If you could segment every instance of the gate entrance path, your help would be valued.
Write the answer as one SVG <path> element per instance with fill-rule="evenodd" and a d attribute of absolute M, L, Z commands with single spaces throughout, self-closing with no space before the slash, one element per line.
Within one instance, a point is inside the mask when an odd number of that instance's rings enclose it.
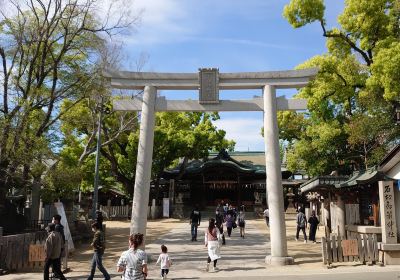
<path fill-rule="evenodd" d="M 276 98 L 276 90 L 283 88 L 300 88 L 306 86 L 310 80 L 317 74 L 318 69 L 314 68 L 298 70 L 260 72 L 220 73 L 217 68 L 200 68 L 198 73 L 152 73 L 115 71 L 109 70 L 104 73 L 105 77 L 109 79 L 110 87 L 122 89 L 144 89 L 143 99 L 137 99 L 120 100 L 114 103 L 114 110 L 127 111 L 141 111 L 140 135 L 139 140 L 132 212 L 131 233 L 141 233 L 146 234 L 147 214 L 151 174 L 155 119 L 155 111 L 199 111 L 203 112 L 212 111 L 264 111 L 264 129 L 266 168 L 266 191 L 268 195 L 268 201 L 271 229 L 270 235 L 271 241 L 270 255 L 265 258 L 266 263 L 277 265 L 293 264 L 293 258 L 288 255 L 287 247 L 281 172 L 281 163 L 279 153 L 279 140 L 277 118 L 277 110 L 306 110 L 306 100 L 294 99 Z M 258 89 L 262 91 L 263 97 L 250 100 L 219 100 L 219 89 L 227 90 L 248 89 Z M 157 90 L 189 90 L 199 90 L 199 100 L 169 100 L 157 97 Z"/>

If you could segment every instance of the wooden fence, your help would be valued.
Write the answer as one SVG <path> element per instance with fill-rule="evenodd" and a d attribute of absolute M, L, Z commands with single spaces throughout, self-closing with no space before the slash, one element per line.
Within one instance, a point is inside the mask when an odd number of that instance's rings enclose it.
<path fill-rule="evenodd" d="M 121 206 L 104 206 L 100 205 L 100 212 L 101 210 L 107 219 L 124 218 L 129 218 L 131 214 L 131 208 L 129 205 Z"/>
<path fill-rule="evenodd" d="M 40 244 L 44 244 L 47 237 L 47 232 L 43 231 L 29 233 L 14 235 L 4 236 L 0 236 L 0 269 L 9 270 L 19 270 L 27 268 L 31 269 L 39 267 L 43 267 L 44 262 L 29 262 L 29 247 L 32 243 L 34 245 Z"/>
<path fill-rule="evenodd" d="M 377 263 L 379 259 L 378 251 L 377 238 L 376 234 L 359 234 L 352 238 L 346 240 L 356 240 L 352 242 L 357 244 L 352 251 L 357 253 L 349 256 L 348 254 L 344 254 L 344 249 L 342 241 L 345 241 L 346 239 L 342 240 L 340 236 L 332 235 L 329 237 L 322 237 L 322 243 L 321 241 L 322 249 L 323 263 L 329 266 L 335 262 L 359 262 L 365 264 L 367 263 L 371 265 Z"/>

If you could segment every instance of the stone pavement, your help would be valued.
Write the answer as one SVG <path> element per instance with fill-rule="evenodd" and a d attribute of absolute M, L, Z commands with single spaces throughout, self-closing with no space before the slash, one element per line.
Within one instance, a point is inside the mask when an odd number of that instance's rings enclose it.
<path fill-rule="evenodd" d="M 159 279 L 159 267 L 154 260 L 159 256 L 161 244 L 165 244 L 173 261 L 173 265 L 170 270 L 169 279 L 284 279 L 318 279 L 322 277 L 326 279 L 335 279 L 334 274 L 343 279 L 364 279 L 363 274 L 370 277 L 379 275 L 379 279 L 398 279 L 397 275 L 400 275 L 400 266 L 367 266 L 356 263 L 341 264 L 332 269 L 327 269 L 321 262 L 320 244 L 303 243 L 302 239 L 298 242 L 294 241 L 295 229 L 294 216 L 287 216 L 286 220 L 287 230 L 289 255 L 295 257 L 295 265 L 283 267 L 277 267 L 265 266 L 264 257 L 269 254 L 270 247 L 269 242 L 269 232 L 263 219 L 248 219 L 246 225 L 246 235 L 245 239 L 240 238 L 238 229 L 234 230 L 231 237 L 227 237 L 227 245 L 222 247 L 221 253 L 222 257 L 218 262 L 219 271 L 214 273 L 205 273 L 205 267 L 207 256 L 207 250 L 204 246 L 204 233 L 208 224 L 206 216 L 198 229 L 198 242 L 191 242 L 190 227 L 187 219 L 181 221 L 172 219 L 149 222 L 148 237 L 149 243 L 145 248 L 153 261 L 149 263 L 149 279 Z M 129 230 L 129 222 L 119 223 L 118 228 L 112 229 L 116 224 L 112 222 L 107 222 L 108 234 L 108 246 L 104 263 L 113 279 L 120 279 L 120 274 L 116 273 L 115 264 L 121 252 L 126 246 L 127 234 Z M 75 255 L 70 263 L 72 271 L 65 275 L 69 279 L 86 279 L 89 269 L 89 262 L 90 252 L 84 251 L 84 258 Z M 40 273 L 20 273 L 0 277 L 0 280 L 17 279 L 21 280 L 36 279 L 43 279 Z M 324 230 L 322 226 L 316 234 L 319 239 L 322 235 Z M 96 279 L 102 279 L 98 271 Z"/>

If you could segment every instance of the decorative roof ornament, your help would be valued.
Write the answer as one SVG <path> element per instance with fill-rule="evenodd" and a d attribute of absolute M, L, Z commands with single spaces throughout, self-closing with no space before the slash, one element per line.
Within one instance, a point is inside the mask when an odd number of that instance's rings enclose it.
<path fill-rule="evenodd" d="M 308 201 L 312 201 L 319 200 L 321 196 L 318 192 L 309 192 L 306 196 Z"/>

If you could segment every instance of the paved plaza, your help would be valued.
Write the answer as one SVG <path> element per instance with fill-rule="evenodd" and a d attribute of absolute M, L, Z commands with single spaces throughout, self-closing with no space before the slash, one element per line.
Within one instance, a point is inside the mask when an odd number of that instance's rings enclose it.
<path fill-rule="evenodd" d="M 148 243 L 146 250 L 152 259 L 157 258 L 160 251 L 160 245 L 165 243 L 174 262 L 169 275 L 169 279 L 291 279 L 337 279 L 340 275 L 340 279 L 398 279 L 400 272 L 400 266 L 389 266 L 385 267 L 360 265 L 356 263 L 342 264 L 328 270 L 321 262 L 320 244 L 303 243 L 302 237 L 297 243 L 294 239 L 295 231 L 294 216 L 287 216 L 286 220 L 289 254 L 295 258 L 295 265 L 280 267 L 265 266 L 264 257 L 269 254 L 270 247 L 269 240 L 269 232 L 263 219 L 248 219 L 246 226 L 246 235 L 245 239 L 240 238 L 239 230 L 235 228 L 231 237 L 227 237 L 227 244 L 222 249 L 222 258 L 218 262 L 219 271 L 214 273 L 205 273 L 205 267 L 207 255 L 207 251 L 204 245 L 204 232 L 208 222 L 204 217 L 199 230 L 197 242 L 191 242 L 190 227 L 188 220 L 168 219 L 148 222 Z M 107 221 L 107 246 L 104 263 L 113 279 L 120 279 L 120 275 L 116 271 L 115 265 L 122 251 L 127 249 L 127 238 L 129 230 L 129 222 Z M 74 253 L 69 262 L 70 272 L 65 275 L 69 279 L 86 279 L 89 271 L 89 261 L 91 257 L 91 251 L 88 244 L 81 244 Z M 34 273 L 21 273 L 2 276 L 1 279 L 25 280 L 32 279 L 42 279 L 42 275 L 39 271 Z M 159 279 L 159 266 L 153 260 L 149 264 L 149 279 Z M 319 239 L 322 235 L 325 228 L 321 227 L 317 233 Z M 95 279 L 103 279 L 98 271 Z"/>

